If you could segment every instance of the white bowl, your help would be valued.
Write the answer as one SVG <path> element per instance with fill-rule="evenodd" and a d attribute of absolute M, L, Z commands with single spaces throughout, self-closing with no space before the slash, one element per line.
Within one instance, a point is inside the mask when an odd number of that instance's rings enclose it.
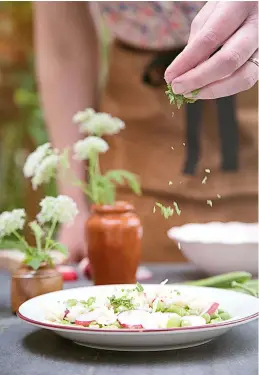
<path fill-rule="evenodd" d="M 254 275 L 258 275 L 258 223 L 251 223 L 249 224 L 237 222 L 230 222 L 226 223 L 218 222 L 209 222 L 211 223 L 199 224 L 193 223 L 171 228 L 168 232 L 168 237 L 173 240 L 179 243 L 179 247 L 187 259 L 194 263 L 198 267 L 207 273 L 212 275 L 235 271 L 245 271 L 250 272 Z"/>
<path fill-rule="evenodd" d="M 127 329 L 99 329 L 76 326 L 69 326 L 56 323 L 50 322 L 45 319 L 45 308 L 52 306 L 55 302 L 70 299 L 85 299 L 91 296 L 108 295 L 114 291 L 114 286 L 96 286 L 70 289 L 46 294 L 31 299 L 20 306 L 18 316 L 23 320 L 40 328 L 44 328 L 50 330 L 67 339 L 71 340 L 80 345 L 87 346 L 94 348 L 123 351 L 160 351 L 192 347 L 203 344 L 225 333 L 235 326 L 251 322 L 253 320 L 258 318 L 258 299 L 251 296 L 227 290 L 212 288 L 181 285 L 165 285 L 164 289 L 176 289 L 180 292 L 186 293 L 202 299 L 217 301 L 223 308 L 231 314 L 232 319 L 219 323 L 193 327 L 187 327 L 167 329 L 137 329 L 133 330 Z M 144 288 L 148 291 L 157 290 L 158 285 L 145 285 Z M 129 288 L 133 287 L 133 285 L 120 285 L 119 287 Z"/>

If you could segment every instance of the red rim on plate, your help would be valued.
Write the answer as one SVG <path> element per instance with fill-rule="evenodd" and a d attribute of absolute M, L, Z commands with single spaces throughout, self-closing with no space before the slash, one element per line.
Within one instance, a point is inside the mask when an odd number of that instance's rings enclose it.
<path fill-rule="evenodd" d="M 26 317 L 18 311 L 17 316 L 21 319 L 27 322 L 41 327 L 58 329 L 61 330 L 77 331 L 84 332 L 95 332 L 101 333 L 105 331 L 107 333 L 120 333 L 118 334 L 127 333 L 134 333 L 141 332 L 145 333 L 166 332 L 178 331 L 199 330 L 210 329 L 214 328 L 230 326 L 235 325 L 238 323 L 244 323 L 244 322 L 256 319 L 259 315 L 258 312 L 247 317 L 231 321 L 226 321 L 221 323 L 213 324 L 205 325 L 207 326 L 184 327 L 165 329 L 107 329 L 103 329 L 89 328 L 77 326 L 76 327 L 64 325 L 60 324 L 60 325 L 48 323 L 39 322 L 32 319 Z"/>

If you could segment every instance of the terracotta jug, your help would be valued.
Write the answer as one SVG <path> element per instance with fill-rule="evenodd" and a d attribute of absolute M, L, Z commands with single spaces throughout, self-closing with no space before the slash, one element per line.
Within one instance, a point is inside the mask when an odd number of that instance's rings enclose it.
<path fill-rule="evenodd" d="M 54 268 L 44 265 L 40 266 L 40 268 L 36 271 L 26 265 L 22 265 L 19 269 L 16 270 L 12 276 L 11 287 L 11 302 L 12 310 L 15 314 L 17 312 L 21 304 L 30 299 L 39 295 L 60 290 L 63 288 L 63 279 L 61 274 Z"/>
<path fill-rule="evenodd" d="M 126 202 L 117 202 L 113 205 L 96 205 L 92 207 L 92 213 L 87 222 L 86 227 L 88 246 L 88 254 L 91 266 L 93 279 L 96 285 L 115 284 L 130 284 L 136 282 L 136 273 L 140 261 L 141 247 L 141 240 L 143 231 L 139 217 L 136 214 L 133 206 Z"/>

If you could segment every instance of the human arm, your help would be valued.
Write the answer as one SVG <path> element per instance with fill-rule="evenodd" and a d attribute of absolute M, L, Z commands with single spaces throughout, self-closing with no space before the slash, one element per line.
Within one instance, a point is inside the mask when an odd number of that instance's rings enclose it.
<path fill-rule="evenodd" d="M 196 98 L 203 99 L 217 98 L 232 95 L 248 89 L 254 85 L 258 79 L 258 67 L 253 63 L 247 60 L 251 57 L 258 58 L 258 2 L 226 1 L 218 1 L 216 2 L 207 2 L 195 18 L 192 24 L 191 31 L 188 43 L 185 49 L 172 63 L 167 69 L 165 73 L 165 78 L 167 82 L 172 84 L 173 91 L 177 94 L 183 94 L 187 97 L 191 97 L 192 90 L 201 89 Z M 212 56 L 211 56 L 220 46 L 222 48 Z"/>
<path fill-rule="evenodd" d="M 98 39 L 93 20 L 87 3 L 83 2 L 34 2 L 34 11 L 35 48 L 36 56 L 36 71 L 43 110 L 49 135 L 53 146 L 59 149 L 63 149 L 71 145 L 80 139 L 80 135 L 77 126 L 72 123 L 72 118 L 75 113 L 87 107 L 96 107 L 98 94 Z M 77 255 L 83 251 L 84 241 L 84 233 L 83 226 L 88 213 L 87 203 L 84 196 L 80 189 L 64 179 L 59 179 L 59 193 L 69 195 L 77 203 L 80 213 L 73 226 L 65 229 L 61 227 L 60 240 L 69 247 L 72 261 L 77 259 Z M 83 163 L 71 159 L 71 168 L 78 179 L 85 179 L 85 167 Z"/>

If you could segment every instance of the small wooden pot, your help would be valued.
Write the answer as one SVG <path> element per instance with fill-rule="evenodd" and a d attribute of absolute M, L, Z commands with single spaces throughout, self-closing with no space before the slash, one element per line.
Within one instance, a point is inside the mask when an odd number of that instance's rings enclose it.
<path fill-rule="evenodd" d="M 18 269 L 16 270 L 12 276 L 11 285 L 11 304 L 12 310 L 15 314 L 17 312 L 22 303 L 32 298 L 43 294 L 60 290 L 63 288 L 63 280 L 62 276 L 56 269 L 46 265 L 43 265 L 36 271 L 25 265 L 23 265 Z"/>
<path fill-rule="evenodd" d="M 136 282 L 136 273 L 140 261 L 142 232 L 143 231 L 139 217 L 136 214 L 133 206 L 126 202 L 117 202 L 113 205 L 97 205 L 92 207 L 92 213 L 89 218 L 86 225 L 88 248 L 88 254 L 92 272 L 93 279 L 96 285 L 115 284 L 131 284 Z"/>

